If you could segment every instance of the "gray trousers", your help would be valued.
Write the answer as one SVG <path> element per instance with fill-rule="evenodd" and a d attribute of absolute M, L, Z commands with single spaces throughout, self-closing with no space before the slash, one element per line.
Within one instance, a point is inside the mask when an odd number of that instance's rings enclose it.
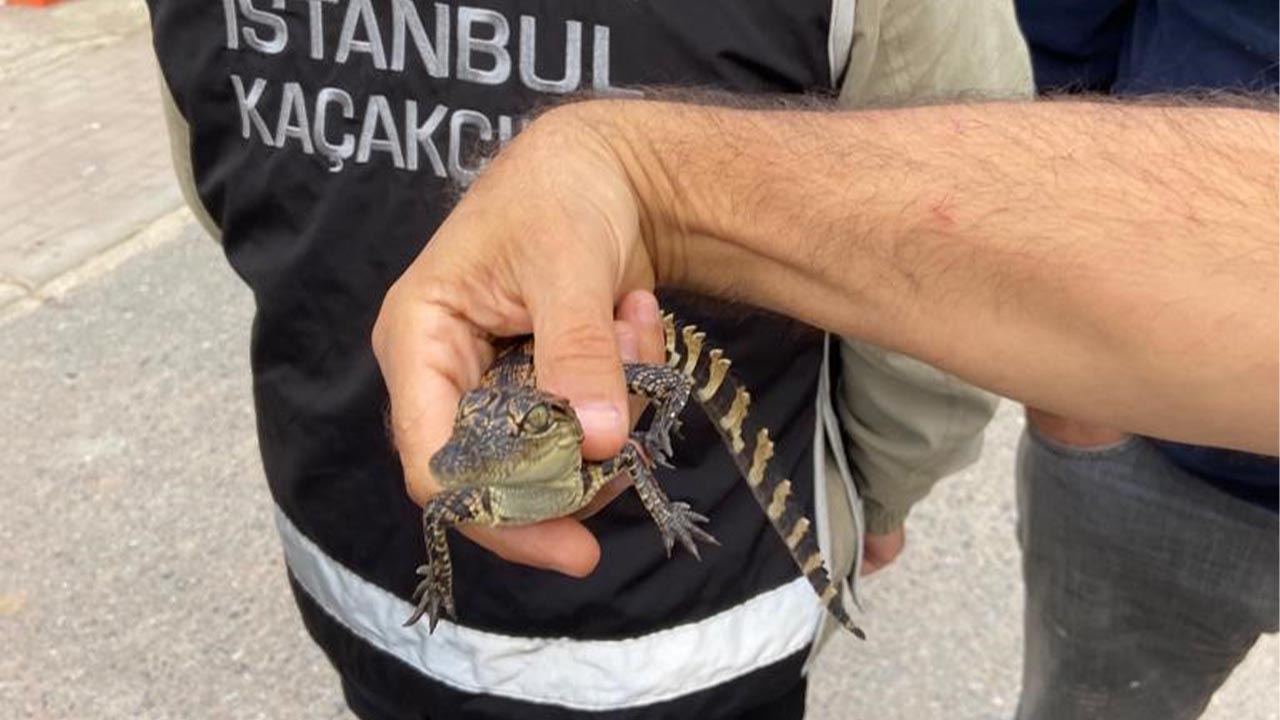
<path fill-rule="evenodd" d="M 1018 720 L 1178 720 L 1198 717 L 1215 692 L 1263 632 L 1277 632 L 1278 589 L 1277 515 L 1228 495 L 1173 466 L 1149 444 L 1137 436 L 1105 447 L 1085 449 L 1066 447 L 1029 430 L 1023 436 L 1018 457 L 1019 540 L 1022 547 L 1026 596 L 1024 673 Z"/>

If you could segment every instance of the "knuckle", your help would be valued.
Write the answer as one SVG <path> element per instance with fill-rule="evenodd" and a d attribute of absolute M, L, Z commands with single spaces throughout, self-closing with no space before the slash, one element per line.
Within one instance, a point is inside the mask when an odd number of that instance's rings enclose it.
<path fill-rule="evenodd" d="M 663 361 L 665 354 L 665 336 L 661 327 L 655 326 L 645 333 L 645 337 L 642 343 L 642 359 L 647 362 L 656 363 Z"/>
<path fill-rule="evenodd" d="M 547 359 L 561 365 L 584 366 L 604 360 L 617 360 L 617 347 L 614 337 L 597 326 L 586 322 L 574 322 L 554 331 L 553 341 L 548 350 Z"/>
<path fill-rule="evenodd" d="M 436 493 L 432 492 L 425 484 L 405 479 L 406 491 L 415 504 L 422 506 L 426 505 Z"/>
<path fill-rule="evenodd" d="M 398 281 L 390 287 L 384 296 L 372 329 L 370 340 L 376 355 L 384 351 L 391 339 L 391 330 L 399 316 L 401 312 L 403 292 L 399 288 Z"/>
<path fill-rule="evenodd" d="M 420 469 L 409 463 L 402 452 L 401 461 L 404 468 L 404 482 L 407 493 L 414 502 L 420 506 L 424 506 L 442 490 L 425 466 Z"/>

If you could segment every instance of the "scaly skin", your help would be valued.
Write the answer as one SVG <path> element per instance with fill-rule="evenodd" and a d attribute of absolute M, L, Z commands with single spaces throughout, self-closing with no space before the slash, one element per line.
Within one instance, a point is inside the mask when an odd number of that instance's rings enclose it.
<path fill-rule="evenodd" d="M 828 610 L 857 637 L 865 637 L 845 611 L 840 585 L 832 583 L 811 531 L 811 523 L 789 499 L 791 483 L 767 472 L 774 446 L 765 427 L 756 428 L 750 417 L 750 394 L 729 375 L 730 362 L 719 349 L 704 349 L 705 335 L 692 326 L 679 326 L 672 315 L 666 315 L 666 365 L 625 365 L 628 390 L 655 403 L 654 418 L 647 431 L 635 433 L 617 457 L 601 463 L 584 462 L 580 453 L 582 429 L 565 400 L 535 388 L 531 339 L 504 351 L 476 388 L 462 397 L 450 440 L 431 460 L 430 469 L 443 488 L 424 508 L 423 522 L 428 561 L 417 569 L 423 578 L 414 595 L 418 605 L 406 626 L 427 615 L 431 632 L 442 615 L 456 616 L 452 593 L 452 571 L 444 529 L 458 524 L 516 525 L 569 515 L 587 506 L 601 487 L 624 473 L 630 475 L 638 495 L 658 527 L 669 556 L 676 542 L 698 558 L 698 542 L 719 543 L 699 525 L 708 521 L 683 502 L 671 502 L 653 476 L 654 464 L 668 466 L 672 451 L 670 436 L 691 396 L 717 428 L 758 503 Z"/>

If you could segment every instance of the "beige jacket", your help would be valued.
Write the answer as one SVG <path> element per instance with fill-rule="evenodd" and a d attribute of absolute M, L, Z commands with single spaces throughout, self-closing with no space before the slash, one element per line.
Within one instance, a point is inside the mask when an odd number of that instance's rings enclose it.
<path fill-rule="evenodd" d="M 926 495 L 936 480 L 973 462 L 981 451 L 982 433 L 996 406 L 997 398 L 920 362 L 849 338 L 840 340 L 840 375 L 835 392 L 835 405 L 845 439 L 845 448 L 863 499 L 867 533 L 886 533 L 901 526 L 911 506 Z M 1012 0 L 951 0 L 944 2 L 912 0 L 856 0 L 854 31 L 849 63 L 839 100 L 846 107 L 885 106 L 957 99 L 998 98 L 1031 98 L 1033 86 L 1029 56 L 1014 15 Z"/>
<path fill-rule="evenodd" d="M 851 338 L 831 338 L 840 351 L 828 358 L 839 363 L 833 387 L 828 372 L 820 378 L 815 449 L 817 484 L 815 499 L 819 543 L 836 577 L 847 579 L 848 594 L 859 604 L 858 582 L 863 534 L 889 532 L 901 527 L 912 505 L 925 496 L 938 480 L 972 462 L 981 450 L 982 433 L 999 399 L 921 362 Z M 846 107 L 878 107 L 971 99 L 1029 99 L 1034 94 L 1029 54 L 1016 22 L 1012 0 L 835 0 L 836 12 L 852 14 L 852 32 L 848 40 L 848 68 L 841 80 L 840 103 Z M 828 616 L 823 620 L 808 660 L 812 662 L 839 626 Z"/>

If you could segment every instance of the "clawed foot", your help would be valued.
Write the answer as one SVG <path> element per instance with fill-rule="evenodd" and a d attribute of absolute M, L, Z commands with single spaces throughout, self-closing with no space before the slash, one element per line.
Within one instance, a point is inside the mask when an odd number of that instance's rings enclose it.
<path fill-rule="evenodd" d="M 424 578 L 418 585 L 412 598 L 418 603 L 415 611 L 404 624 L 406 627 L 414 624 L 425 615 L 428 619 L 429 634 L 433 632 L 443 613 L 451 618 L 455 617 L 455 610 L 451 589 L 432 569 L 430 563 L 417 567 L 417 574 Z"/>
<path fill-rule="evenodd" d="M 673 433 L 679 436 L 680 423 L 678 419 L 673 419 L 665 423 L 655 421 L 647 431 L 636 438 L 644 451 L 644 456 L 653 464 L 670 469 L 675 469 L 670 460 L 674 452 L 671 439 Z"/>
<path fill-rule="evenodd" d="M 670 557 L 676 540 L 691 554 L 697 559 L 701 559 L 697 543 L 698 541 L 713 545 L 720 546 L 719 540 L 701 528 L 699 524 L 708 522 L 708 518 L 692 510 L 687 503 L 677 501 L 669 503 L 663 521 L 658 523 L 668 557 Z"/>

